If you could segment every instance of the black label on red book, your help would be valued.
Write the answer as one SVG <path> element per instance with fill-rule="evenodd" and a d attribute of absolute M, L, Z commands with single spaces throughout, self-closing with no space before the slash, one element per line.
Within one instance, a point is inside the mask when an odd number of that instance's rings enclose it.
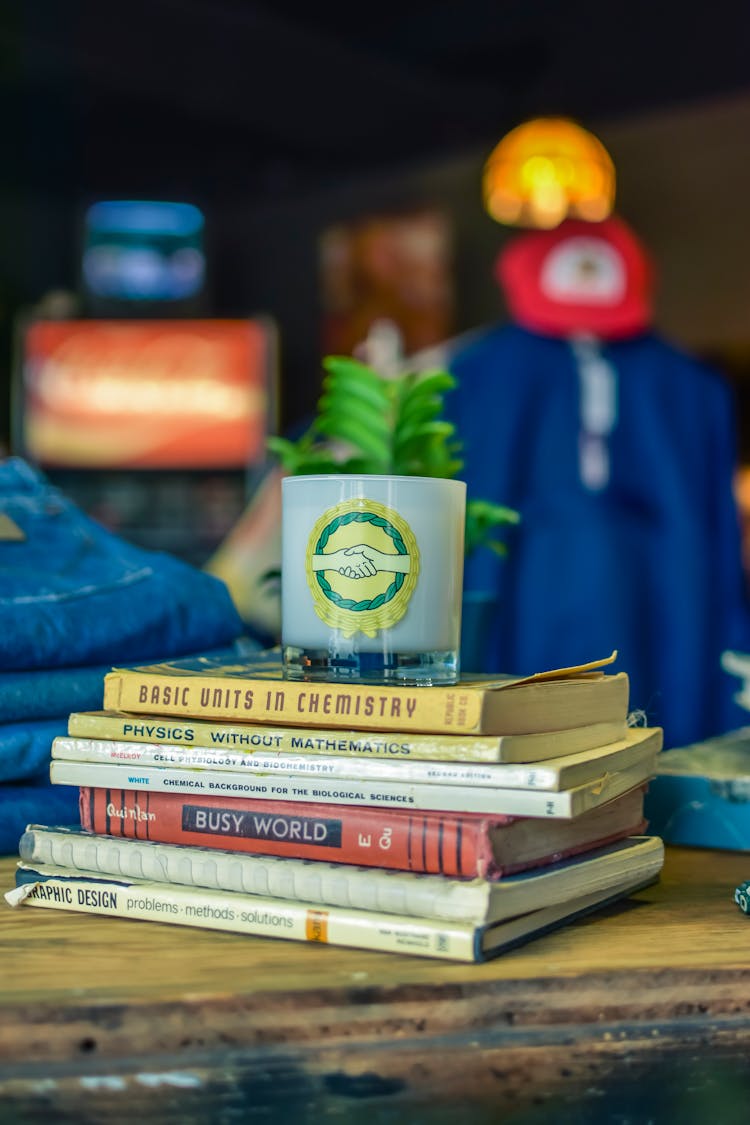
<path fill-rule="evenodd" d="M 225 836 L 262 839 L 295 844 L 307 844 L 321 847 L 342 848 L 342 822 L 337 819 L 309 817 L 254 811 L 245 807 L 224 807 L 220 808 L 189 804 L 184 804 L 182 810 L 182 827 L 184 831 L 197 832 Z"/>

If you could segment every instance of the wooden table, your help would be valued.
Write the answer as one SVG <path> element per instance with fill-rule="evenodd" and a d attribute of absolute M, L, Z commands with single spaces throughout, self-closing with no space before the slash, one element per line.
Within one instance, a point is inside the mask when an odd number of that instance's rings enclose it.
<path fill-rule="evenodd" d="M 750 923 L 731 902 L 734 884 L 750 875 L 750 856 L 673 848 L 659 886 L 484 965 L 469 966 L 51 911 L 0 908 L 0 1122 L 195 1122 L 354 1120 L 365 1114 L 368 1122 L 511 1122 L 515 1125 L 646 1125 L 743 1125 L 750 1117 Z M 0 861 L 1 887 L 11 887 L 13 860 Z"/>

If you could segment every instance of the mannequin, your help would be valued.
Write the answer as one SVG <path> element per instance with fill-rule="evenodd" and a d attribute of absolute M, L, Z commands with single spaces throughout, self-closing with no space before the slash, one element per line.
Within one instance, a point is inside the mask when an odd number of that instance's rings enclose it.
<path fill-rule="evenodd" d="M 666 747 L 690 743 L 744 724 L 748 715 L 732 700 L 736 682 L 720 661 L 724 650 L 750 651 L 750 633 L 737 513 L 732 492 L 735 451 L 733 399 L 723 379 L 652 332 L 652 268 L 645 252 L 625 222 L 614 217 L 596 225 L 568 219 L 554 230 L 518 234 L 499 256 L 496 270 L 513 322 L 488 329 L 454 352 L 447 363 L 460 382 L 448 405 L 463 441 L 467 490 L 519 509 L 522 519 L 505 560 L 481 551 L 466 562 L 466 586 L 497 592 L 495 618 L 483 658 L 485 671 L 527 672 L 583 662 L 619 650 L 618 667 L 631 676 L 631 707 L 643 711 L 648 724 L 664 726 Z"/>

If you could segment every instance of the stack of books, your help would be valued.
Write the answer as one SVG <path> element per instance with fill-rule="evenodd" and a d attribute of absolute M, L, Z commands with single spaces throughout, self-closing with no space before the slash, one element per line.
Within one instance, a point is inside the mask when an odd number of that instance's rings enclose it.
<path fill-rule="evenodd" d="M 104 711 L 71 714 L 68 734 L 54 741 L 51 782 L 80 787 L 81 829 L 30 825 L 21 840 L 17 887 L 6 895 L 9 902 L 457 960 L 479 961 L 627 895 L 657 879 L 664 859 L 661 839 L 644 836 L 643 798 L 662 743 L 660 728 L 628 727 L 628 677 L 593 665 L 523 678 L 476 678 L 448 688 L 286 681 L 274 651 L 234 666 L 207 658 L 112 671 L 105 679 Z"/>

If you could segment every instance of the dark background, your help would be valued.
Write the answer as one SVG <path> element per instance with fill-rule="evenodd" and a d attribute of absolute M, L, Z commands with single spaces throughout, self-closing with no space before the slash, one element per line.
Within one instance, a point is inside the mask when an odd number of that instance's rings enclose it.
<path fill-rule="evenodd" d="M 38 0 L 6 3 L 0 12 L 0 96 L 4 139 L 0 175 L 0 445 L 8 440 L 12 327 L 18 312 L 55 288 L 77 287 L 83 209 L 97 198 L 175 198 L 195 202 L 206 212 L 210 275 L 207 312 L 217 316 L 269 311 L 280 323 L 282 418 L 285 425 L 308 414 L 319 385 L 318 235 L 326 224 L 365 213 L 436 204 L 449 211 L 455 228 L 456 329 L 460 331 L 501 314 L 489 267 L 505 234 L 483 214 L 478 195 L 482 162 L 504 131 L 539 112 L 572 115 L 598 132 L 613 153 L 619 174 L 618 206 L 650 242 L 662 264 L 663 321 L 685 344 L 722 357 L 739 378 L 745 369 L 744 306 L 736 293 L 746 274 L 750 197 L 750 4 L 734 0 L 689 6 L 674 0 L 602 3 L 529 0 L 344 4 L 233 0 Z"/>

